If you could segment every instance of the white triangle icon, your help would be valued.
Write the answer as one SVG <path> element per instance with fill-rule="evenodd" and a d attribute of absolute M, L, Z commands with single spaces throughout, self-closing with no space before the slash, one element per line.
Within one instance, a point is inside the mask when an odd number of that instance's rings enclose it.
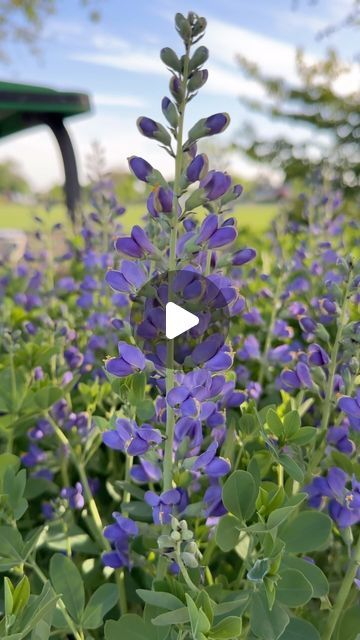
<path fill-rule="evenodd" d="M 166 303 L 166 337 L 169 339 L 173 339 L 192 328 L 196 326 L 199 322 L 199 318 L 195 315 L 172 302 Z"/>

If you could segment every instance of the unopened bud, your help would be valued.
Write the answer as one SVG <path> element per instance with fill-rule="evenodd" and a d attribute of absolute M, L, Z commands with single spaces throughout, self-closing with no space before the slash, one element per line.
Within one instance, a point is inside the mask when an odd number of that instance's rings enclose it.
<path fill-rule="evenodd" d="M 175 52 L 171 48 L 167 47 L 164 48 L 160 50 L 160 57 L 164 64 L 175 71 L 180 72 L 181 70 L 181 64 L 179 59 Z"/>

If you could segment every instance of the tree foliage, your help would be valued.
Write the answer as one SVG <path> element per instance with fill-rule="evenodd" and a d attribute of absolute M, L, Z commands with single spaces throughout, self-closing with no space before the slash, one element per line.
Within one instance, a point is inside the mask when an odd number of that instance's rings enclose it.
<path fill-rule="evenodd" d="M 29 190 L 29 186 L 25 178 L 21 174 L 15 162 L 7 161 L 0 163 L 0 195 L 8 193 L 27 193 Z"/>
<path fill-rule="evenodd" d="M 12 42 L 21 42 L 29 46 L 31 50 L 36 51 L 36 47 L 37 39 L 43 27 L 45 21 L 50 15 L 55 13 L 60 4 L 59 0 L 0 0 L 0 58 L 6 59 L 8 56 L 7 46 Z M 96 21 L 100 17 L 95 5 L 99 4 L 99 0 L 80 0 L 80 3 L 88 9 L 90 19 Z"/>
<path fill-rule="evenodd" d="M 314 134 L 309 141 L 297 141 L 281 136 L 270 139 L 260 139 L 251 127 L 247 129 L 246 136 L 241 141 L 240 147 L 250 159 L 269 164 L 284 171 L 286 179 L 303 178 L 314 168 L 319 166 L 320 162 L 328 168 L 329 177 L 335 174 L 339 177 L 340 186 L 348 190 L 358 187 L 360 183 L 360 153 L 359 149 L 360 127 L 360 97 L 358 92 L 343 96 L 335 90 L 335 82 L 341 75 L 350 72 L 340 61 L 335 51 L 329 50 L 325 60 L 312 64 L 306 63 L 303 51 L 297 51 L 296 65 L 299 82 L 292 84 L 283 78 L 265 75 L 258 67 L 242 56 L 238 56 L 239 65 L 245 74 L 258 83 L 266 92 L 266 99 L 262 101 L 253 101 L 241 96 L 241 103 L 276 121 L 288 122 L 310 128 Z"/>

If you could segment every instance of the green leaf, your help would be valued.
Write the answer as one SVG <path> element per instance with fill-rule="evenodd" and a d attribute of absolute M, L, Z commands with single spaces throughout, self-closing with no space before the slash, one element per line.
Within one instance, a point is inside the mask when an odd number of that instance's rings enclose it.
<path fill-rule="evenodd" d="M 0 455 L 0 492 L 3 493 L 3 483 L 5 475 L 8 469 L 11 468 L 16 472 L 17 472 L 20 466 L 20 459 L 16 456 L 10 453 L 4 453 Z"/>
<path fill-rule="evenodd" d="M 104 616 L 116 605 L 118 598 L 118 593 L 117 586 L 114 584 L 110 583 L 101 585 L 92 595 L 85 609 L 82 621 L 82 626 L 86 629 L 96 629 L 102 625 Z"/>
<path fill-rule="evenodd" d="M 85 602 L 84 585 L 80 574 L 77 568 L 70 558 L 61 554 L 56 554 L 51 558 L 50 565 L 50 578 L 54 588 L 57 593 L 62 595 L 62 599 L 70 615 L 76 622 L 80 623 L 83 614 Z"/>
<path fill-rule="evenodd" d="M 227 552 L 235 548 L 239 540 L 240 530 L 240 524 L 239 520 L 230 514 L 225 514 L 220 520 L 217 526 L 216 531 L 215 539 L 218 546 L 222 551 Z"/>
<path fill-rule="evenodd" d="M 313 590 L 310 583 L 303 574 L 296 570 L 292 569 L 285 569 L 280 575 L 281 579 L 278 584 L 276 595 L 279 602 L 290 607 L 295 607 L 304 605 L 313 597 Z"/>
<path fill-rule="evenodd" d="M 155 617 L 152 621 L 153 624 L 157 626 L 167 626 L 175 624 L 184 624 L 189 622 L 190 618 L 189 611 L 187 607 L 183 607 L 178 609 L 161 614 Z"/>
<path fill-rule="evenodd" d="M 145 622 L 142 618 L 135 614 L 124 614 L 118 621 L 110 620 L 105 623 L 105 640 L 118 640 L 122 639 L 131 640 L 157 640 L 157 630 L 153 628 L 149 622 Z"/>
<path fill-rule="evenodd" d="M 16 587 L 13 594 L 13 613 L 17 615 L 23 611 L 29 600 L 30 596 L 30 584 L 28 578 L 24 575 Z"/>
<path fill-rule="evenodd" d="M 286 454 L 279 454 L 279 461 L 291 478 L 300 483 L 302 483 L 304 479 L 304 474 L 302 470 L 299 466 L 294 460 L 293 458 Z"/>
<path fill-rule="evenodd" d="M 272 433 L 279 437 L 283 435 L 284 431 L 284 427 L 282 421 L 274 409 L 270 408 L 267 412 L 266 417 L 266 421 Z"/>
<path fill-rule="evenodd" d="M 280 537 L 286 544 L 286 551 L 296 553 L 304 553 L 318 549 L 325 545 L 330 535 L 332 524 L 331 520 L 327 515 L 320 512 L 308 510 L 301 512 L 290 522 L 284 525 L 280 532 Z"/>
<path fill-rule="evenodd" d="M 63 395 L 63 390 L 57 387 L 53 386 L 47 386 L 35 392 L 31 391 L 31 390 L 27 393 L 21 408 L 24 410 L 40 410 L 44 411 L 48 409 L 60 399 Z"/>
<path fill-rule="evenodd" d="M 14 603 L 13 594 L 14 591 L 13 586 L 9 578 L 5 576 L 4 581 L 4 608 L 5 614 L 6 616 L 10 616 L 12 614 L 13 610 Z"/>
<path fill-rule="evenodd" d="M 191 628 L 194 640 L 200 640 L 202 634 L 207 634 L 210 629 L 210 624 L 209 620 L 206 615 L 202 610 L 203 609 L 198 609 L 190 595 L 186 593 L 185 595 L 189 614 Z"/>
<path fill-rule="evenodd" d="M 286 414 L 284 418 L 284 429 L 286 437 L 290 438 L 296 434 L 300 430 L 301 424 L 301 419 L 299 413 L 295 410 Z"/>
<path fill-rule="evenodd" d="M 231 617 L 225 618 L 212 628 L 210 632 L 209 637 L 215 640 L 230 640 L 234 638 L 238 638 L 241 633 L 242 627 L 242 619 L 231 615 Z"/>
<path fill-rule="evenodd" d="M 315 437 L 317 433 L 317 429 L 313 427 L 308 426 L 304 426 L 294 435 L 289 438 L 289 442 L 302 446 L 312 441 Z"/>
<path fill-rule="evenodd" d="M 276 602 L 270 612 L 266 597 L 264 593 L 254 593 L 252 597 L 250 623 L 252 632 L 262 640 L 278 640 L 289 623 L 289 617 L 285 610 Z"/>
<path fill-rule="evenodd" d="M 252 516 L 255 510 L 257 494 L 258 492 L 253 476 L 247 471 L 235 471 L 226 481 L 223 487 L 222 495 L 224 504 L 228 511 L 244 522 Z"/>
<path fill-rule="evenodd" d="M 320 636 L 317 630 L 312 624 L 305 620 L 296 618 L 292 618 L 290 621 L 283 634 L 281 635 L 280 640 L 320 640 Z"/>
<path fill-rule="evenodd" d="M 342 613 L 339 621 L 336 627 L 334 635 L 334 640 L 357 640 L 360 628 L 360 608 L 358 605 L 354 605 Z"/>
<path fill-rule="evenodd" d="M 267 521 L 267 529 L 270 530 L 279 526 L 286 520 L 287 520 L 290 515 L 296 508 L 296 506 L 285 506 L 287 507 L 282 507 L 271 512 Z"/>
<path fill-rule="evenodd" d="M 327 595 L 329 591 L 329 585 L 326 577 L 320 568 L 316 565 L 301 558 L 294 556 L 286 556 L 283 561 L 282 568 L 284 567 L 294 569 L 301 572 L 311 584 L 313 591 L 313 598 L 321 598 Z"/>
<path fill-rule="evenodd" d="M 162 608 L 162 609 L 173 610 L 181 608 L 184 606 L 182 601 L 175 596 L 170 593 L 166 592 L 155 591 L 140 589 L 135 590 L 139 596 L 145 603 Z"/>
<path fill-rule="evenodd" d="M 216 603 L 212 603 L 210 598 L 208 594 L 205 590 L 201 590 L 198 594 L 196 598 L 195 603 L 198 609 L 202 609 L 206 615 L 211 625 L 212 625 L 214 616 L 213 607 Z"/>
<path fill-rule="evenodd" d="M 12 527 L 4 525 L 0 527 L 0 538 L 1 542 L 0 547 L 0 558 L 6 562 L 10 562 L 10 567 L 20 563 L 22 559 L 23 545 L 22 538 L 18 530 Z"/>
<path fill-rule="evenodd" d="M 148 604 L 145 604 L 143 615 L 144 622 L 151 627 L 153 633 L 155 638 L 156 635 L 156 640 L 169 640 L 169 636 L 170 626 L 157 626 L 153 625 L 152 620 L 162 613 L 164 611 L 158 607 L 153 606 Z"/>
<path fill-rule="evenodd" d="M 141 422 L 146 422 L 150 420 L 154 415 L 155 411 L 153 402 L 150 400 L 140 400 L 136 405 L 136 415 L 140 423 Z"/>

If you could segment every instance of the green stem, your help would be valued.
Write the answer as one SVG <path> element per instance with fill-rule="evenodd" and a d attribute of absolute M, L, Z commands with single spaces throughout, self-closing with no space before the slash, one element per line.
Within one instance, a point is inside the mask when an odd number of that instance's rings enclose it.
<path fill-rule="evenodd" d="M 171 225 L 169 258 L 168 269 L 170 274 L 168 283 L 169 301 L 172 297 L 172 289 L 171 284 L 173 272 L 175 271 L 177 266 L 176 253 L 178 221 L 178 203 L 180 182 L 183 160 L 183 141 L 184 115 L 187 98 L 187 84 L 189 69 L 189 52 L 190 48 L 188 45 L 184 59 L 184 67 L 182 83 L 183 100 L 179 107 L 179 119 L 177 133 L 177 147 L 175 159 L 175 175 L 173 187 L 174 198 Z M 172 488 L 173 480 L 173 451 L 175 420 L 175 416 L 173 408 L 167 403 L 166 436 L 164 451 L 163 472 L 163 491 L 167 491 Z M 166 393 L 166 397 L 174 386 L 174 340 L 167 341 Z M 165 574 L 166 568 L 166 559 L 160 556 L 157 573 L 157 577 L 160 578 Z"/>
<path fill-rule="evenodd" d="M 68 625 L 71 632 L 76 640 L 82 640 L 82 635 L 80 631 L 78 631 L 72 619 L 67 612 L 66 606 L 60 596 L 58 601 L 58 605 L 61 610 L 64 617 Z M 43 584 L 47 584 L 48 580 L 45 575 L 37 564 L 35 560 L 26 564 L 33 570 L 41 580 Z"/>
<path fill-rule="evenodd" d="M 268 367 L 268 353 L 271 347 L 273 336 L 273 332 L 277 315 L 281 293 L 282 291 L 283 278 L 280 274 L 278 278 L 275 292 L 273 302 L 271 315 L 265 342 L 264 348 L 258 380 L 259 384 L 262 385 L 267 367 Z"/>
<path fill-rule="evenodd" d="M 183 100 L 179 108 L 179 120 L 177 134 L 177 149 L 175 161 L 175 176 L 173 188 L 174 196 L 170 241 L 169 268 L 170 273 L 176 270 L 176 253 L 178 218 L 178 194 L 182 169 L 183 155 L 183 139 L 184 117 L 187 96 L 186 87 L 188 78 L 189 58 L 189 48 L 188 46 L 184 61 L 184 68 L 182 84 Z M 163 487 L 164 491 L 171 489 L 172 485 L 172 457 L 174 433 L 174 426 L 175 422 L 173 408 L 167 405 L 166 439 L 165 445 L 163 477 Z M 166 395 L 174 386 L 174 345 L 173 340 L 168 340 L 167 347 Z M 169 281 L 169 299 L 172 294 L 171 285 Z"/>
<path fill-rule="evenodd" d="M 307 480 L 310 479 L 320 463 L 323 457 L 326 446 L 326 434 L 331 414 L 334 384 L 334 380 L 338 363 L 338 355 L 341 342 L 347 314 L 350 286 L 352 280 L 350 271 L 347 282 L 343 301 L 336 334 L 330 357 L 329 373 L 325 393 L 325 397 L 322 409 L 322 417 L 320 429 L 320 438 L 317 444 L 317 449 L 314 453 L 310 461 L 307 474 Z"/>
<path fill-rule="evenodd" d="M 85 500 L 90 512 L 94 526 L 94 530 L 100 546 L 104 551 L 111 551 L 111 546 L 107 539 L 103 536 L 103 524 L 97 506 L 96 502 L 91 492 L 85 468 L 82 462 L 79 460 L 65 435 L 52 418 L 48 412 L 46 416 L 52 425 L 56 435 L 61 443 L 69 449 L 72 461 L 77 470 L 83 487 Z M 120 606 L 122 614 L 126 613 L 127 609 L 127 602 L 124 579 L 124 574 L 118 570 L 115 570 L 115 578 L 118 586 Z"/>
<path fill-rule="evenodd" d="M 334 606 L 328 617 L 324 635 L 323 636 L 323 640 L 331 640 L 339 618 L 344 609 L 346 602 L 351 590 L 358 568 L 360 565 L 360 534 L 358 540 L 358 541 L 355 547 L 353 557 L 350 563 L 337 596 Z"/>

